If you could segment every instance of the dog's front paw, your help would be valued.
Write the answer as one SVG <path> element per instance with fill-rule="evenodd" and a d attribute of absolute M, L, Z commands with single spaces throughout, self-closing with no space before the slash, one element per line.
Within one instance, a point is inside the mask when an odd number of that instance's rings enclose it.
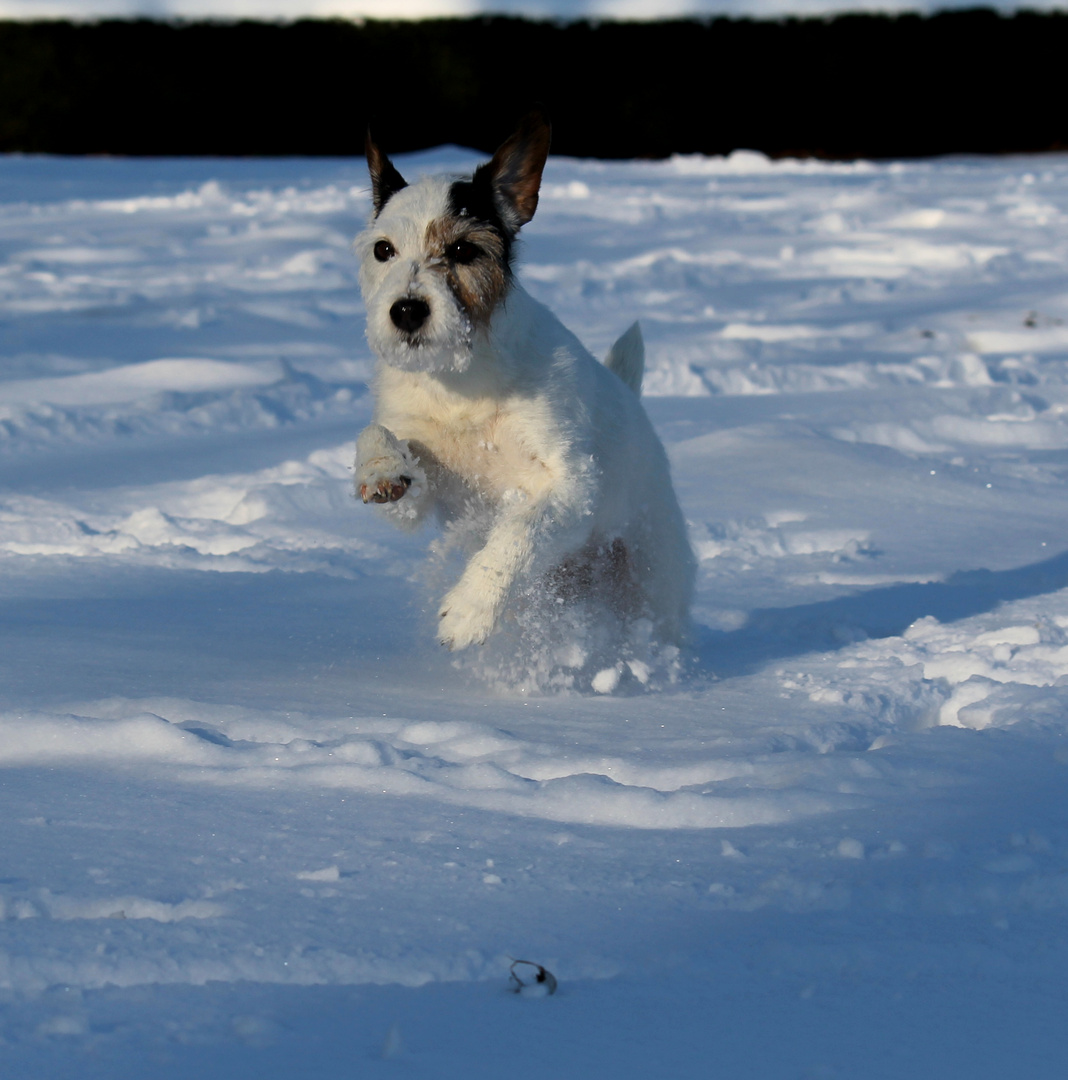
<path fill-rule="evenodd" d="M 357 451 L 355 485 L 356 492 L 365 504 L 371 502 L 382 504 L 395 502 L 405 496 L 419 472 L 416 462 L 404 444 L 385 428 L 379 425 L 370 425 L 357 439 Z"/>
<path fill-rule="evenodd" d="M 383 477 L 376 480 L 361 483 L 358 489 L 360 497 L 365 504 L 370 502 L 379 503 L 394 502 L 401 498 L 406 493 L 412 482 L 411 477 L 401 475 L 394 478 Z"/>
<path fill-rule="evenodd" d="M 469 595 L 467 591 L 457 586 L 444 598 L 439 614 L 439 642 L 451 650 L 456 651 L 484 643 L 495 626 L 496 616 L 494 606 L 483 598 Z"/>

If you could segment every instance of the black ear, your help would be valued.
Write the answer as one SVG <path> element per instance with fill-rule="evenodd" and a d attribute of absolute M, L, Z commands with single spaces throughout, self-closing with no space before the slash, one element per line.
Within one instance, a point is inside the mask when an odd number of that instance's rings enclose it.
<path fill-rule="evenodd" d="M 376 218 L 390 198 L 398 191 L 406 187 L 407 183 L 389 159 L 373 140 L 370 129 L 368 127 L 365 143 L 365 152 L 372 184 L 372 196 Z"/>
<path fill-rule="evenodd" d="M 539 105 L 528 113 L 512 136 L 501 145 L 490 162 L 478 168 L 473 177 L 475 184 L 488 183 L 492 189 L 497 210 L 506 226 L 513 232 L 531 220 L 536 210 L 542 173 L 550 148 L 551 128 L 546 113 Z"/>

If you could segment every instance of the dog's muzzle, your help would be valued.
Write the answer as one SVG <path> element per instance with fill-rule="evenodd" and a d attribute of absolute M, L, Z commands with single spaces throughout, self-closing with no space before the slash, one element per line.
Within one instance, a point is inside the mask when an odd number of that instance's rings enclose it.
<path fill-rule="evenodd" d="M 424 300 L 407 297 L 396 301 L 390 308 L 390 317 L 395 326 L 409 336 L 419 330 L 430 316 L 430 306 Z"/>

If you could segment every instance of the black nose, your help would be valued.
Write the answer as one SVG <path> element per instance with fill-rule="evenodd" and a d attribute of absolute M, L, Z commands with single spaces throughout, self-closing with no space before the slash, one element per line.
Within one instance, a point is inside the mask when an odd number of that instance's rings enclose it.
<path fill-rule="evenodd" d="M 424 300 L 411 298 L 405 298 L 395 302 L 390 309 L 390 315 L 393 322 L 399 329 L 409 334 L 413 333 L 421 327 L 430 315 L 430 307 Z"/>

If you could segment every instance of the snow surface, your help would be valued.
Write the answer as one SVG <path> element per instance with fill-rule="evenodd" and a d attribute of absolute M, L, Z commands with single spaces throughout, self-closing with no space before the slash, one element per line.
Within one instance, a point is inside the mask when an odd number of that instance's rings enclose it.
<path fill-rule="evenodd" d="M 368 210 L 362 162 L 0 158 L 0 646 L 1 650 L 0 1073 L 15 1078 L 452 1077 L 1054 1078 L 1066 1075 L 1068 846 L 1068 157 L 829 165 L 738 154 L 650 163 L 550 162 L 538 215 L 526 231 L 522 277 L 599 354 L 638 316 L 648 345 L 647 405 L 668 448 L 700 566 L 694 647 L 673 682 L 622 670 L 587 692 L 525 693 L 433 645 L 432 610 L 419 579 L 429 536 L 400 534 L 350 495 L 353 438 L 371 414 L 352 239 Z M 560 982 L 554 997 L 507 993 L 512 959 L 544 964 Z M 406 173 L 474 163 L 467 151 L 445 149 L 400 160 Z"/>

